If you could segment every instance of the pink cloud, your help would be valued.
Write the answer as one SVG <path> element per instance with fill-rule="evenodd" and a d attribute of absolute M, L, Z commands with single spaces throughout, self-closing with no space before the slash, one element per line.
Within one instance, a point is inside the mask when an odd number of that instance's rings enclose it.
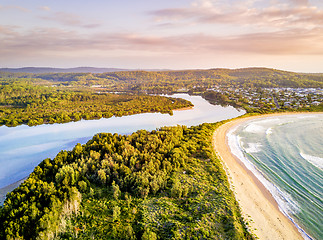
<path fill-rule="evenodd" d="M 1 11 L 6 10 L 17 10 L 23 12 L 30 12 L 30 10 L 26 8 L 19 6 L 14 5 L 10 5 L 2 6 L 0 4 L 0 11 L 3 10 Z"/>
<path fill-rule="evenodd" d="M 79 16 L 75 14 L 64 12 L 56 12 L 52 13 L 49 13 L 48 15 L 40 17 L 41 19 L 46 20 L 47 20 L 58 23 L 65 26 L 79 27 L 86 28 L 95 28 L 101 26 L 101 24 L 99 23 L 85 23 L 83 19 Z"/>
<path fill-rule="evenodd" d="M 225 53 L 229 54 L 236 53 L 245 53 L 272 55 L 297 55 L 301 54 L 314 55 L 323 54 L 323 30 L 319 28 L 309 30 L 299 29 L 295 29 L 287 31 L 282 31 L 225 36 L 218 36 L 202 34 L 191 34 L 167 36 L 166 37 L 119 33 L 98 33 L 90 35 L 83 34 L 73 31 L 68 31 L 56 28 L 44 29 L 39 29 L 23 34 L 13 31 L 8 31 L 8 28 L 0 27 L 0 33 L 4 33 L 0 39 L 0 54 L 10 54 L 18 56 L 22 54 L 34 54 L 44 52 L 54 52 L 52 53 L 67 52 L 98 51 L 110 53 L 108 51 L 128 51 L 126 52 L 138 51 L 143 53 L 166 54 L 210 54 Z"/>
<path fill-rule="evenodd" d="M 190 22 L 198 24 L 214 24 L 218 25 L 223 24 L 248 25 L 272 28 L 275 27 L 280 29 L 283 28 L 289 29 L 292 27 L 302 27 L 306 28 L 311 27 L 318 27 L 322 26 L 323 18 L 323 10 L 309 4 L 307 0 L 291 0 L 291 4 L 278 4 L 260 8 L 254 5 L 253 1 L 249 1 L 230 5 L 222 3 L 222 4 L 206 0 L 197 2 L 186 8 L 176 8 L 162 9 L 149 13 L 154 16 L 156 21 L 159 23 L 163 21 L 181 21 Z"/>
<path fill-rule="evenodd" d="M 50 7 L 46 6 L 42 6 L 38 8 L 44 11 L 50 11 L 51 10 Z"/>
<path fill-rule="evenodd" d="M 309 5 L 309 1 L 307 0 L 290 0 L 293 4 L 305 6 Z"/>

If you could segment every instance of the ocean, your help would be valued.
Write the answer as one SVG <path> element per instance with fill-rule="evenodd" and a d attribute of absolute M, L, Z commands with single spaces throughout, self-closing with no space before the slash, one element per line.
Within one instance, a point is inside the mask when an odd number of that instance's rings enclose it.
<path fill-rule="evenodd" d="M 231 130 L 228 134 L 228 142 L 232 152 L 246 165 L 272 194 L 278 204 L 280 209 L 296 226 L 302 234 L 305 239 L 323 239 L 323 127 L 323 114 L 298 114 L 296 115 L 288 115 L 276 116 L 251 120 L 244 123 Z"/>

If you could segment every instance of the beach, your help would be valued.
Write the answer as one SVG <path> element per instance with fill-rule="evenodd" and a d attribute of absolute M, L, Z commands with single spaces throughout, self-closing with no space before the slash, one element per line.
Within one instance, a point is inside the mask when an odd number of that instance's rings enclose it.
<path fill-rule="evenodd" d="M 220 126 L 214 133 L 213 140 L 214 148 L 218 156 L 221 160 L 227 173 L 229 179 L 230 185 L 241 208 L 244 219 L 249 220 L 249 229 L 260 239 L 303 239 L 301 234 L 291 220 L 287 217 L 279 210 L 278 205 L 273 197 L 270 193 L 254 175 L 251 171 L 247 169 L 241 161 L 231 153 L 227 140 L 227 134 L 232 128 L 249 120 L 257 118 L 262 118 L 280 115 L 289 114 L 291 113 L 283 113 L 279 114 L 260 115 L 249 117 L 235 119 Z"/>

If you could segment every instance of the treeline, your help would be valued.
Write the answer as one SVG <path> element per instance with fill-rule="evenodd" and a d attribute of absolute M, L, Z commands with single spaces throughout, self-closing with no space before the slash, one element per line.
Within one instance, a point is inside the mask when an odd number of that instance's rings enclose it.
<path fill-rule="evenodd" d="M 104 133 L 96 135 L 85 145 L 77 144 L 72 151 L 62 151 L 53 159 L 47 159 L 38 165 L 25 182 L 12 192 L 8 194 L 4 204 L 0 209 L 0 239 L 155 239 L 253 239 L 252 235 L 248 232 L 220 161 L 216 158 L 211 145 L 212 134 L 218 124 L 204 124 L 199 126 L 188 128 L 184 126 L 166 127 L 150 132 L 142 130 L 127 136 L 123 135 Z"/>
<path fill-rule="evenodd" d="M 33 77 L 54 81 L 62 81 L 86 83 L 93 82 L 106 83 L 121 82 L 130 85 L 138 84 L 144 87 L 159 86 L 165 87 L 165 84 L 173 85 L 177 87 L 181 85 L 187 87 L 192 87 L 195 85 L 202 85 L 204 86 L 218 84 L 222 86 L 257 87 L 323 87 L 323 74 L 307 74 L 290 72 L 265 68 L 246 68 L 244 69 L 236 69 L 232 70 L 228 69 L 191 70 L 175 71 L 124 71 L 100 74 L 84 73 L 64 73 L 42 74 L 34 74 Z"/>
<path fill-rule="evenodd" d="M 42 74 L 18 73 L 0 73 L 3 78 L 13 77 L 26 78 L 35 78 L 57 83 L 57 84 L 79 86 L 103 85 L 110 90 L 121 91 L 147 91 L 151 93 L 166 93 L 174 92 L 181 88 L 192 89 L 196 87 L 201 87 L 206 89 L 211 86 L 234 87 L 241 87 L 245 88 L 256 87 L 296 87 L 301 88 L 316 87 L 323 87 L 323 74 L 311 74 L 297 73 L 278 70 L 265 68 L 246 68 L 244 69 L 220 69 L 198 70 L 168 71 L 125 71 L 102 73 L 46 73 Z"/>
<path fill-rule="evenodd" d="M 16 126 L 20 124 L 28 124 L 29 126 L 38 125 L 45 123 L 62 123 L 66 122 L 92 119 L 107 118 L 114 116 L 121 116 L 149 112 L 159 112 L 172 114 L 172 110 L 192 106 L 190 102 L 182 99 L 174 98 L 168 98 L 160 96 L 138 95 L 102 93 L 96 93 L 92 90 L 86 89 L 77 90 L 55 87 L 51 87 L 35 84 L 36 79 L 14 80 L 4 80 L 0 81 L 0 125 L 12 126 Z"/>
<path fill-rule="evenodd" d="M 256 87 L 300 87 L 304 88 L 311 87 L 323 87 L 323 74 L 304 74 L 264 68 L 248 68 L 244 69 L 234 69 L 236 70 L 224 69 L 196 70 L 176 71 L 151 72 L 137 71 L 132 71 L 100 74 L 96 75 L 98 78 L 117 79 L 122 81 L 133 87 L 135 84 L 149 91 L 154 91 L 156 87 L 166 90 L 170 88 L 174 90 L 174 91 L 181 87 L 189 89 L 193 89 L 196 87 L 208 88 L 212 86 L 233 87 L 241 87 L 245 88 Z"/>

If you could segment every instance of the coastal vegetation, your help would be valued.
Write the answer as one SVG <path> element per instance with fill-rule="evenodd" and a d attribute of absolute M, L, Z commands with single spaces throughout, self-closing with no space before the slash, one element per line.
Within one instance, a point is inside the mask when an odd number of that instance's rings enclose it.
<path fill-rule="evenodd" d="M 211 140 L 214 129 L 221 123 L 205 124 L 188 128 L 184 126 L 166 127 L 150 132 L 141 130 L 129 135 L 122 135 L 106 133 L 97 134 L 84 145 L 77 144 L 72 151 L 62 151 L 53 159 L 45 159 L 19 187 L 7 195 L 4 205 L 0 209 L 0 239 L 7 239 L 199 239 L 252 239 L 253 237 L 247 230 L 247 225 L 242 219 L 238 204 L 230 187 L 225 173 L 220 162 L 216 157 L 211 146 Z"/>
<path fill-rule="evenodd" d="M 114 116 L 120 117 L 121 116 L 141 113 L 146 112 L 158 112 L 172 114 L 172 110 L 192 106 L 190 102 L 182 99 L 174 98 L 168 98 L 159 96 L 123 94 L 101 93 L 82 88 L 76 89 L 69 89 L 58 87 L 50 87 L 43 84 L 47 82 L 27 78 L 23 80 L 19 79 L 4 79 L 0 80 L 0 125 L 12 126 L 16 126 L 20 124 L 28 124 L 29 126 L 38 125 L 45 123 L 62 123 L 66 122 L 92 119 L 107 118 Z"/>
<path fill-rule="evenodd" d="M 106 133 L 97 134 L 86 145 L 77 144 L 72 151 L 62 151 L 53 159 L 46 159 L 37 166 L 27 179 L 16 189 L 8 194 L 4 204 L 0 209 L 0 239 L 179 239 L 254 239 L 241 215 L 240 210 L 221 164 L 212 150 L 211 141 L 212 134 L 219 123 L 202 125 L 188 128 L 184 126 L 166 127 L 150 132 L 141 130 L 129 135 L 122 135 Z M 323 88 L 323 74 L 303 74 L 267 69 L 255 68 L 233 70 L 223 69 L 151 72 L 141 71 L 125 71 L 110 73 L 0 73 L 0 125 L 15 126 L 20 124 L 37 125 L 45 123 L 56 123 L 121 116 L 146 112 L 159 112 L 171 114 L 173 109 L 193 106 L 190 102 L 182 99 L 151 95 L 150 94 L 176 93 L 181 92 L 200 95 L 212 103 L 232 106 L 245 109 L 251 114 L 286 111 L 323 111 L 322 98 L 320 94 L 306 93 L 302 95 L 276 88 Z M 290 99 L 291 104 L 287 106 L 283 99 Z"/>
<path fill-rule="evenodd" d="M 104 117 L 119 116 L 145 112 L 156 112 L 171 113 L 172 109 L 190 106 L 187 101 L 176 99 L 167 99 L 160 97 L 153 97 L 146 94 L 169 94 L 183 92 L 195 95 L 200 95 L 212 103 L 244 108 L 248 112 L 255 112 L 264 113 L 288 111 L 322 111 L 323 107 L 322 100 L 322 93 L 319 89 L 323 88 L 323 74 L 304 74 L 264 68 L 248 68 L 235 70 L 225 69 L 194 70 L 176 71 L 124 71 L 101 73 L 20 73 L 0 72 L 0 124 L 10 126 L 21 124 L 36 125 L 44 123 L 49 123 L 75 121 L 82 119 L 92 119 Z M 115 91 L 116 95 L 107 94 Z"/>

